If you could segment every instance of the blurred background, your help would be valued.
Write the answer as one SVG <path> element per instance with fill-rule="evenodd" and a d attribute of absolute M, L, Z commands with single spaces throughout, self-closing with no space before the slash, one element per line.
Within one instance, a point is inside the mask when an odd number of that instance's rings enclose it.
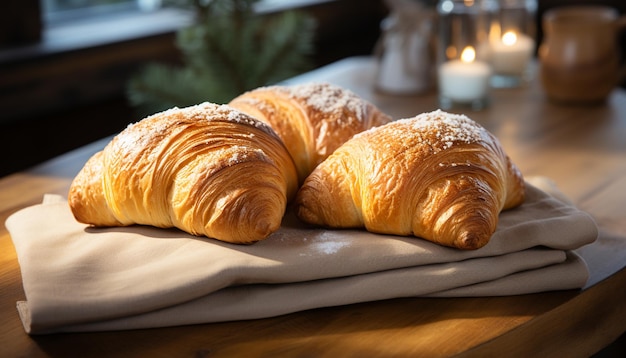
<path fill-rule="evenodd" d="M 204 72 L 207 79 L 199 82 L 224 89 L 220 95 L 205 100 L 224 103 L 232 93 L 260 83 L 266 84 L 325 65 L 349 56 L 372 55 L 381 33 L 381 21 L 390 13 L 386 0 L 119 0 L 2 0 L 0 9 L 0 177 L 27 168 L 70 150 L 116 133 L 140 119 L 154 107 L 142 106 L 150 96 L 137 88 L 147 88 L 162 99 L 181 94 L 191 102 L 199 102 L 198 93 L 212 93 L 212 88 L 190 88 L 188 79 Z M 233 52 L 231 48 L 219 48 L 229 41 L 233 26 L 246 31 L 257 31 L 247 40 L 261 38 L 265 29 L 275 29 L 285 36 L 265 39 L 258 46 L 264 57 L 245 47 Z M 623 14 L 626 10 L 626 2 L 619 0 L 539 0 L 537 18 L 548 8 L 565 5 L 594 3 L 613 6 Z M 259 72 L 253 76 L 248 69 L 255 64 L 276 62 L 276 58 L 284 59 L 289 71 Z M 221 72 L 211 73 L 199 59 L 205 59 L 219 69 L 236 62 L 234 70 L 240 77 L 212 79 Z M 277 23 L 253 22 L 254 17 L 265 18 L 276 17 Z M 223 41 L 206 48 L 207 38 Z M 161 64 L 151 68 L 152 73 L 146 75 L 146 66 L 152 63 Z M 226 58 L 210 58 L 223 50 Z M 299 17 L 279 17 L 295 11 Z M 253 77 L 258 82 L 238 83 Z M 543 35 L 537 20 L 539 38 Z M 298 52 L 300 57 L 286 56 Z"/>
<path fill-rule="evenodd" d="M 389 0 L 3 0 L 0 4 L 0 177 L 28 168 L 71 150 L 117 133 L 156 108 L 145 105 L 155 101 L 168 106 L 181 98 L 195 104 L 203 100 L 222 102 L 250 86 L 275 82 L 284 77 L 311 70 L 350 56 L 373 55 L 381 34 L 381 27 L 390 10 Z M 593 4 L 613 6 L 622 14 L 626 13 L 626 0 L 538 0 L 536 43 L 542 42 L 541 16 L 546 10 L 564 5 Z M 613 356 L 611 352 L 623 349 L 624 337 L 596 357 Z M 259 64 L 270 65 L 284 61 L 284 68 L 273 67 L 257 72 L 249 70 Z M 232 41 L 233 28 L 238 30 L 245 43 L 241 46 Z M 423 2 L 433 7 L 437 0 L 405 0 Z M 622 53 L 626 46 L 626 34 L 621 34 Z M 255 21 L 256 18 L 273 18 L 275 22 Z M 225 68 L 231 69 L 231 76 L 224 76 Z M 298 16 L 281 16 L 296 11 Z"/>

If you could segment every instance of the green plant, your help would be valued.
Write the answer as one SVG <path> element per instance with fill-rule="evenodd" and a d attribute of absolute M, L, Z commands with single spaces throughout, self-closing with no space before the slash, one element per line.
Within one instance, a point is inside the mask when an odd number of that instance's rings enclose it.
<path fill-rule="evenodd" d="M 261 86 L 273 84 L 311 68 L 309 56 L 313 51 L 314 20 L 310 16 L 294 11 L 262 15 L 254 12 L 254 4 L 260 0 L 201 0 L 185 1 L 177 0 L 177 4 L 192 7 L 197 18 L 192 26 L 180 30 L 177 34 L 176 43 L 183 56 L 183 65 L 178 67 L 159 63 L 146 64 L 129 82 L 127 90 L 129 102 L 145 115 L 176 106 L 181 107 L 203 102 L 226 103 L 243 92 Z"/>

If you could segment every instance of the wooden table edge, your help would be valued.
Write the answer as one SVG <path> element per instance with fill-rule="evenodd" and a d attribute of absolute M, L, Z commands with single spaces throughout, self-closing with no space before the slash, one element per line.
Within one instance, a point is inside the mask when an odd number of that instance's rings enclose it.
<path fill-rule="evenodd" d="M 626 291 L 626 267 L 595 285 L 582 291 L 567 301 L 555 308 L 526 322 L 491 340 L 483 343 L 460 354 L 456 357 L 500 357 L 504 351 L 509 356 L 529 357 L 539 353 L 545 356 L 588 357 L 598 352 L 611 343 L 626 332 L 626 306 L 621 298 Z M 601 327 L 593 322 L 603 322 Z M 563 322 L 565 316 L 568 320 L 567 324 Z M 615 294 L 621 290 L 621 294 Z"/>

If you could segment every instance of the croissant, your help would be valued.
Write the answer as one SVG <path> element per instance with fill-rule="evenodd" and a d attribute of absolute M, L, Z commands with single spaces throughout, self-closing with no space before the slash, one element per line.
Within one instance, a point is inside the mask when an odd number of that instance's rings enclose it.
<path fill-rule="evenodd" d="M 463 249 L 476 249 L 486 245 L 496 228 L 499 212 L 519 205 L 524 201 L 524 183 L 520 172 L 503 150 L 498 140 L 480 125 L 463 115 L 451 114 L 438 110 L 411 118 L 399 120 L 358 134 L 339 148 L 315 169 L 302 185 L 295 199 L 294 206 L 298 217 L 307 223 L 334 228 L 353 228 L 364 227 L 370 232 L 408 236 L 413 235 L 442 245 Z"/>
<path fill-rule="evenodd" d="M 284 142 L 296 165 L 300 184 L 316 166 L 342 144 L 356 134 L 365 130 L 391 121 L 391 117 L 380 111 L 377 107 L 348 90 L 332 84 L 313 82 L 288 86 L 273 86 L 261 87 L 244 93 L 232 100 L 229 105 L 269 124 L 278 134 Z"/>
<path fill-rule="evenodd" d="M 72 213 L 78 221 L 95 226 L 123 226 L 139 224 L 165 228 L 175 227 L 194 235 L 205 236 L 232 243 L 249 243 L 264 239 L 279 227 L 288 202 L 294 198 L 298 186 L 296 169 L 282 141 L 269 126 L 228 106 L 204 103 L 199 105 L 180 109 L 175 108 L 151 116 L 129 126 L 112 139 L 103 150 L 92 156 L 74 179 L 69 190 L 68 200 Z"/>

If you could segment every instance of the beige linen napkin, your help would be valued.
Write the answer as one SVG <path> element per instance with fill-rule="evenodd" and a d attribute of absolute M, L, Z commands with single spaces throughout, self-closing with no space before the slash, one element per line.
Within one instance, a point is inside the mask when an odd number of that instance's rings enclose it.
<path fill-rule="evenodd" d="M 523 294 L 543 291 L 581 288 L 589 275 L 584 261 L 571 251 L 594 241 L 597 236 L 597 228 L 589 215 L 529 185 L 526 202 L 520 207 L 501 214 L 498 228 L 488 245 L 476 251 L 464 251 L 444 247 L 416 238 L 374 234 L 357 230 L 325 230 L 306 228 L 288 214 L 281 229 L 269 238 L 253 245 L 241 246 L 190 236 L 179 231 L 140 226 L 121 228 L 95 229 L 76 222 L 63 198 L 48 197 L 44 203 L 23 209 L 10 217 L 6 223 L 15 245 L 21 269 L 26 301 L 17 304 L 26 332 L 33 334 L 72 331 L 114 330 L 168 326 L 270 317 L 307 309 L 400 297 L 427 296 L 477 296 Z"/>

